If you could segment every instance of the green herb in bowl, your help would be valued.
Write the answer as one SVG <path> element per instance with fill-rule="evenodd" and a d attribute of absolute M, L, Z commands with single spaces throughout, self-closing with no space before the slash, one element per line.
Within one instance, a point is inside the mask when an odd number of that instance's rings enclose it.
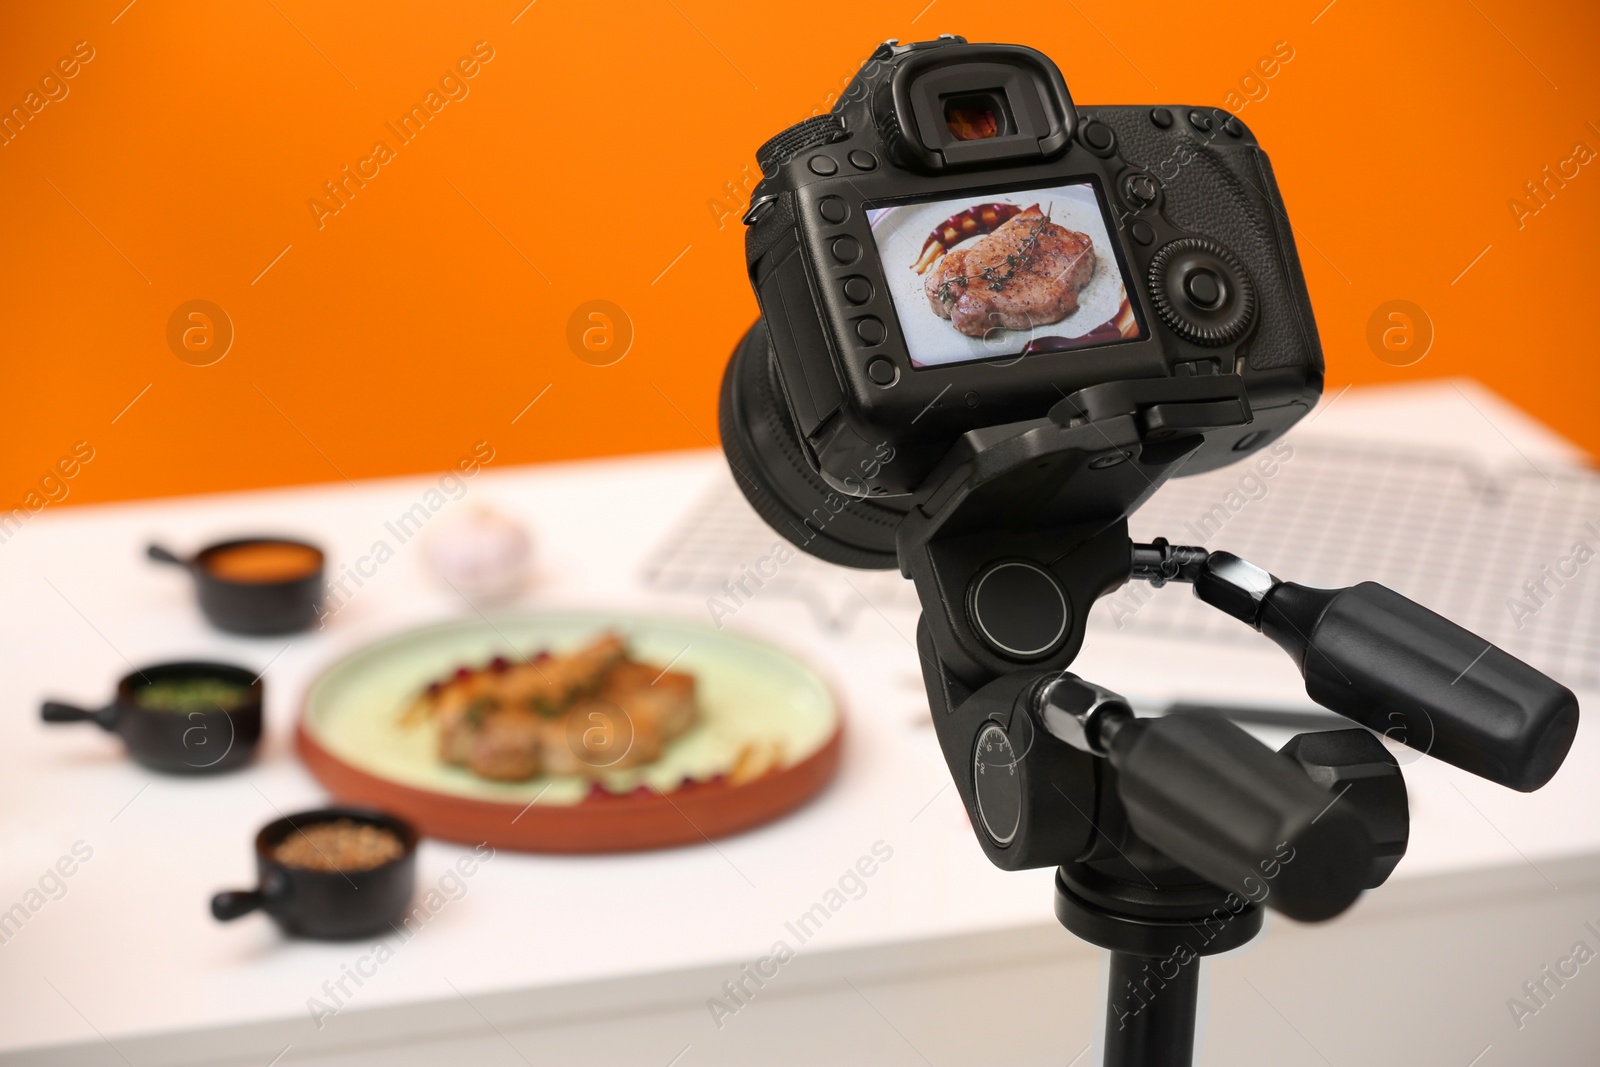
<path fill-rule="evenodd" d="M 197 676 L 193 677 L 155 680 L 137 688 L 134 693 L 134 700 L 139 707 L 146 710 L 182 713 L 235 710 L 248 702 L 251 695 L 250 687 L 217 678 Z"/>

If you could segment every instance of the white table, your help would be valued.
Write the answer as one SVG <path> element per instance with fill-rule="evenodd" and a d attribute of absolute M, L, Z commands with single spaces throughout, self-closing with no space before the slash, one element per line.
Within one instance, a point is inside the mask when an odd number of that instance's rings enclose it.
<path fill-rule="evenodd" d="M 182 1064 L 641 1063 L 1065 1063 L 1090 1042 L 1103 994 L 1100 954 L 1066 935 L 1051 919 L 1051 872 L 1000 873 L 975 847 L 926 718 L 907 598 L 887 596 L 840 634 L 819 629 L 809 608 L 790 597 L 758 597 L 728 624 L 795 649 L 840 684 L 850 720 L 838 781 L 810 806 L 776 824 L 707 846 L 615 857 L 496 856 L 380 967 L 363 961 L 372 945 L 288 942 L 260 915 L 222 926 L 207 914 L 211 892 L 252 883 L 251 838 L 262 823 L 327 799 L 290 751 L 298 700 L 309 677 L 333 659 L 383 634 L 471 610 L 428 576 L 414 541 L 364 585 L 325 630 L 289 639 L 228 638 L 203 626 L 183 575 L 142 559 L 152 537 L 184 550 L 234 532 L 298 532 L 326 545 L 335 564 L 358 557 L 437 480 L 423 477 L 45 511 L 0 549 L 4 713 L 0 719 L 0 909 L 25 905 L 0 947 L 0 1064 Z M 1210 964 L 1203 1051 L 1209 1063 L 1399 1063 L 1488 1064 L 1592 1062 L 1600 963 L 1585 968 L 1518 1030 L 1504 1002 L 1582 939 L 1600 950 L 1600 846 L 1600 741 L 1586 723 L 1565 770 L 1540 794 L 1516 795 L 1427 759 L 1406 766 L 1413 804 L 1411 849 L 1391 883 L 1327 927 L 1273 921 L 1257 944 Z M 536 535 L 539 577 L 517 608 L 603 607 L 707 619 L 703 595 L 645 589 L 639 567 L 674 526 L 726 477 L 717 454 L 702 452 L 483 472 L 430 523 L 481 500 L 526 520 Z M 92 728 L 44 727 L 36 708 L 46 695 L 97 706 L 129 666 L 191 656 L 220 658 L 266 670 L 268 727 L 259 761 L 239 773 L 198 781 L 153 776 L 125 759 L 115 739 Z M 1446 445 L 1491 467 L 1573 462 L 1573 449 L 1467 382 L 1345 394 L 1293 438 Z M 1176 696 L 1305 704 L 1293 666 L 1271 645 L 1215 646 L 1095 632 L 1075 670 L 1153 701 Z M 894 853 L 814 938 L 800 946 L 784 924 L 808 909 L 877 841 Z M 707 1004 L 781 938 L 799 953 L 719 1027 Z M 419 885 L 433 888 L 465 849 L 426 841 L 419 852 Z M 44 896 L 28 894 L 76 843 L 93 854 Z M 319 1028 L 307 1003 L 343 978 L 349 996 Z M 875 602 L 885 576 L 850 578 Z"/>

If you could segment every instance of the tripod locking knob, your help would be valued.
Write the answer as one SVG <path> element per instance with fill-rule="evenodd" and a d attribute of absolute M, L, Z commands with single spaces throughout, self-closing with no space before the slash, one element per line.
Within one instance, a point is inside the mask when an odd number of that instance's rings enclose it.
<path fill-rule="evenodd" d="M 1409 837 L 1409 802 L 1399 764 L 1372 732 L 1361 729 L 1300 733 L 1278 751 L 1298 763 L 1308 778 L 1355 811 L 1365 825 L 1373 844 L 1373 862 L 1365 888 L 1376 888 L 1386 880 L 1405 853 Z"/>
<path fill-rule="evenodd" d="M 1083 751 L 1100 756 L 1108 755 L 1110 742 L 1121 725 L 1134 717 L 1131 709 L 1120 695 L 1066 672 L 1044 678 L 1035 693 L 1034 704 L 1045 732 Z"/>
<path fill-rule="evenodd" d="M 1375 875 L 1374 844 L 1365 818 L 1355 805 L 1343 803 L 1363 773 L 1376 776 L 1387 753 L 1376 739 L 1358 730 L 1377 752 L 1352 739 L 1339 747 L 1302 742 L 1290 759 L 1271 750 L 1226 718 L 1214 713 L 1138 719 L 1121 697 L 1066 671 L 1044 677 L 1031 692 L 1032 711 L 1045 733 L 1076 748 L 1107 758 L 1116 772 L 1115 787 L 1131 829 L 1139 838 L 1215 885 L 1304 921 L 1329 919 L 1353 903 Z M 1376 879 L 1381 882 L 1405 848 L 1402 833 L 1398 851 Z M 1402 819 L 1404 814 L 1404 786 L 1399 784 Z M 1351 788 L 1330 793 L 1328 783 Z M 979 804 L 987 819 L 990 804 Z"/>
<path fill-rule="evenodd" d="M 1115 733 L 1109 756 L 1118 773 L 1118 790 L 1134 832 L 1164 853 L 1219 886 L 1303 921 L 1322 921 L 1340 913 L 1360 895 L 1373 868 L 1373 844 L 1357 812 L 1311 780 L 1300 768 L 1218 714 L 1198 714 L 1128 721 Z"/>

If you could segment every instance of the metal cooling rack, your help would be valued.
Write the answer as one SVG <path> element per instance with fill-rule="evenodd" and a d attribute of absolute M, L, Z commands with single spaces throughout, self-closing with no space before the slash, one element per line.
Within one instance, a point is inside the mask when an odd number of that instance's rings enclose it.
<path fill-rule="evenodd" d="M 1133 536 L 1230 550 L 1292 581 L 1338 587 L 1369 579 L 1393 587 L 1572 686 L 1600 687 L 1600 558 L 1578 559 L 1600 551 L 1600 476 L 1586 470 L 1517 468 L 1489 471 L 1453 456 L 1351 443 L 1298 442 L 1267 477 L 1252 462 L 1168 483 L 1129 521 Z M 781 540 L 752 512 L 730 479 L 715 486 L 666 538 L 644 568 L 648 587 L 737 603 L 724 583 L 743 583 L 757 597 L 792 597 L 809 604 L 820 627 L 846 633 L 863 611 L 916 610 L 914 590 L 894 572 L 858 572 L 832 566 L 798 552 L 769 578 L 757 571 Z M 1260 641 L 1236 622 L 1195 601 L 1186 588 L 1129 584 L 1094 607 L 1090 629 L 1230 643 Z"/>
<path fill-rule="evenodd" d="M 751 598 L 783 597 L 800 600 L 810 607 L 818 626 L 832 633 L 847 633 L 861 612 L 915 610 L 919 607 L 912 586 L 894 571 L 859 571 L 828 564 L 796 549 L 763 522 L 747 503 L 730 476 L 718 482 L 697 501 L 649 557 L 641 573 L 644 584 L 653 590 L 691 595 L 709 601 L 714 598 L 736 610 Z M 779 555 L 789 557 L 786 563 L 776 563 Z"/>

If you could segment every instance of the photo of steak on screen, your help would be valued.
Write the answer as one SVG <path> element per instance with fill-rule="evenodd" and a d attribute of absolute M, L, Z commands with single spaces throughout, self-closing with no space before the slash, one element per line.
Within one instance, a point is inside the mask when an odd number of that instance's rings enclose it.
<path fill-rule="evenodd" d="M 1078 310 L 1078 294 L 1088 284 L 1097 262 L 1091 237 L 1056 224 L 1036 204 L 1018 212 L 1012 205 L 983 205 L 993 216 L 1011 215 L 992 232 L 947 253 L 927 275 L 924 286 L 933 311 L 966 336 L 981 337 L 996 326 L 1014 330 L 1055 323 Z"/>
<path fill-rule="evenodd" d="M 868 209 L 875 237 L 887 268 L 897 261 L 909 270 L 889 285 L 914 366 L 922 367 L 1086 348 L 1140 338 L 1141 328 L 1126 290 L 1125 275 L 1093 186 L 1081 183 L 986 196 L 979 202 L 946 199 Z"/>

